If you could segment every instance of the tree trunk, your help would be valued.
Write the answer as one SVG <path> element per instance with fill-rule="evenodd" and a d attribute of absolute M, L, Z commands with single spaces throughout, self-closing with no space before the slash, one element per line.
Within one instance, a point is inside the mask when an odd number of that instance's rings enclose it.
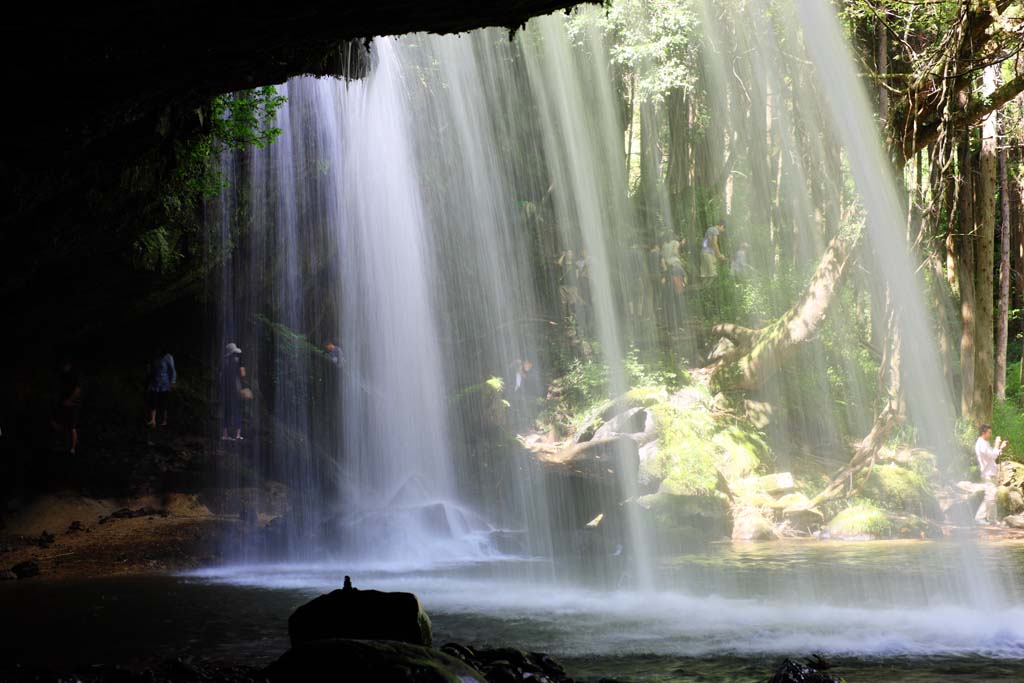
<path fill-rule="evenodd" d="M 811 338 L 823 320 L 847 269 L 847 265 L 860 236 L 860 231 L 847 231 L 834 237 L 823 255 L 803 296 L 786 313 L 773 323 L 756 331 L 729 325 L 716 326 L 712 332 L 731 339 L 736 346 L 733 352 L 717 360 L 712 370 L 712 384 L 720 390 L 755 391 L 763 387 L 766 381 L 778 372 L 797 347 Z"/>
<path fill-rule="evenodd" d="M 961 385 L 961 414 L 965 419 L 976 421 L 977 416 L 974 401 L 975 357 L 976 342 L 975 307 L 975 281 L 976 263 L 974 255 L 974 185 L 973 158 L 970 148 L 970 133 L 966 132 L 958 147 L 959 172 L 958 213 L 959 237 L 956 251 L 959 257 L 957 267 L 960 302 L 961 334 L 960 343 Z"/>
<path fill-rule="evenodd" d="M 998 313 L 996 331 L 995 386 L 996 399 L 1004 402 L 1006 398 L 1006 376 L 1010 275 L 1010 198 L 1007 167 L 1007 152 L 1003 148 L 998 154 L 999 164 L 1000 197 L 1001 203 L 999 286 Z"/>
<path fill-rule="evenodd" d="M 997 152 L 996 111 L 992 110 L 982 121 L 982 133 L 976 201 L 977 236 L 976 249 L 977 266 L 976 301 L 975 404 L 978 421 L 991 422 L 994 391 L 994 273 L 995 251 L 996 180 Z M 987 99 L 996 89 L 996 66 L 989 66 L 984 69 L 982 95 Z"/>

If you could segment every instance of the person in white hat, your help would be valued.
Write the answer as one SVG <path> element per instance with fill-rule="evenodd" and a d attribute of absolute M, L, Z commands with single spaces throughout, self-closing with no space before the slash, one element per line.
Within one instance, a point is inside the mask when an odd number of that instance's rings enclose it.
<path fill-rule="evenodd" d="M 243 395 L 243 382 L 246 376 L 246 370 L 242 362 L 242 350 L 232 341 L 226 345 L 221 375 L 223 410 L 223 425 L 222 440 L 244 440 L 241 431 L 241 403 Z"/>

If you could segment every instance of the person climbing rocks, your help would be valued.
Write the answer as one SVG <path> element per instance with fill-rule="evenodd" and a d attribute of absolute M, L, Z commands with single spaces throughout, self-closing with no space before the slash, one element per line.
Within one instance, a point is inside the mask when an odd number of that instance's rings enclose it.
<path fill-rule="evenodd" d="M 719 238 L 726 228 L 726 221 L 722 219 L 707 229 L 702 243 L 700 273 L 701 279 L 708 280 L 717 276 L 718 268 L 718 263 L 726 260 L 720 249 Z"/>
<path fill-rule="evenodd" d="M 245 386 L 246 378 L 246 369 L 242 362 L 242 350 L 232 341 L 226 345 L 221 371 L 221 392 L 223 404 L 223 425 L 222 440 L 244 440 L 241 432 L 242 424 L 242 400 L 252 396 L 251 390 Z"/>
<path fill-rule="evenodd" d="M 996 509 L 996 477 L 998 469 L 996 463 L 998 457 L 1009 443 L 997 436 L 994 444 L 991 443 L 992 427 L 987 424 L 982 424 L 979 430 L 979 436 L 975 444 L 975 452 L 985 489 L 984 499 L 975 516 L 975 522 L 979 524 L 989 523 L 995 521 Z"/>
<path fill-rule="evenodd" d="M 58 381 L 58 401 L 55 409 L 54 420 L 55 427 L 64 433 L 68 454 L 75 456 L 78 444 L 78 425 L 81 402 L 81 388 L 79 374 L 71 358 L 66 356 L 60 366 Z"/>
<path fill-rule="evenodd" d="M 161 419 L 160 426 L 164 427 L 168 426 L 168 400 L 177 380 L 177 375 L 173 356 L 162 348 L 157 348 L 150 363 L 147 375 L 146 398 L 146 406 L 148 414 L 147 425 L 151 428 L 156 428 L 158 413 Z"/>

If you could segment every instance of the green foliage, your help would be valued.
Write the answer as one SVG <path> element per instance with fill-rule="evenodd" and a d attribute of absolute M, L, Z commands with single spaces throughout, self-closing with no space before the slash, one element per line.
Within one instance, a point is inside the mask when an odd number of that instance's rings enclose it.
<path fill-rule="evenodd" d="M 569 21 L 570 36 L 580 42 L 589 24 L 594 23 L 608 36 L 610 57 L 614 66 L 633 80 L 638 101 L 662 101 L 669 92 L 676 89 L 692 89 L 695 82 L 695 66 L 699 43 L 695 36 L 699 21 L 691 3 L 678 0 L 621 0 L 608 5 L 605 12 L 578 12 Z"/>
<path fill-rule="evenodd" d="M 182 260 L 183 254 L 180 248 L 180 234 L 165 227 L 159 227 L 145 232 L 136 239 L 133 246 L 133 263 L 136 268 L 157 272 L 165 273 L 175 268 Z"/>
<path fill-rule="evenodd" d="M 572 358 L 568 364 L 566 372 L 551 383 L 550 389 L 554 402 L 542 416 L 543 420 L 576 428 L 595 415 L 611 398 L 610 370 L 606 363 L 593 359 Z M 687 372 L 681 368 L 644 363 L 637 348 L 631 348 L 623 362 L 624 377 L 634 393 L 653 396 L 665 395 L 668 390 L 689 384 L 690 378 Z"/>
<path fill-rule="evenodd" d="M 769 450 L 762 434 L 744 421 L 711 412 L 709 405 L 712 398 L 705 393 L 703 398 L 684 407 L 668 402 L 660 403 L 649 408 L 654 415 L 659 441 L 658 452 L 652 467 L 652 473 L 663 479 L 663 489 L 677 495 L 701 495 L 709 493 L 715 489 L 720 471 L 728 482 L 752 475 L 768 458 Z M 692 387 L 686 392 L 697 392 L 697 387 Z"/>
<path fill-rule="evenodd" d="M 220 96 L 214 99 L 210 108 L 210 128 L 209 133 L 193 141 L 183 148 L 181 155 L 183 162 L 179 170 L 179 178 L 185 189 L 185 194 L 174 197 L 172 201 L 182 201 L 185 206 L 192 206 L 197 199 L 207 200 L 217 195 L 225 186 L 223 175 L 215 164 L 217 157 L 225 151 L 241 151 L 251 147 L 262 148 L 270 144 L 281 134 L 281 130 L 273 125 L 278 109 L 286 102 L 286 98 L 279 95 L 273 85 Z"/>
<path fill-rule="evenodd" d="M 1007 368 L 1006 389 L 1006 402 L 995 401 L 993 408 L 993 418 L 992 423 L 994 432 L 1010 443 L 1003 453 L 1003 458 L 1020 462 L 1024 462 L 1024 413 L 1021 408 L 1020 361 L 1008 364 Z M 977 437 L 976 430 L 970 440 L 971 452 L 973 457 L 973 443 Z"/>
<path fill-rule="evenodd" d="M 224 151 L 241 151 L 252 147 L 261 148 L 271 144 L 282 132 L 273 124 L 278 110 L 286 101 L 272 85 L 251 90 L 219 96 L 212 101 L 206 114 L 209 118 L 205 133 L 177 147 L 177 165 L 170 179 L 164 184 L 161 199 L 164 223 L 142 233 L 133 244 L 132 261 L 136 268 L 164 273 L 174 270 L 189 257 L 189 243 L 196 243 L 202 221 L 196 213 L 200 203 L 216 197 L 226 186 L 226 180 L 218 165 L 218 158 Z"/>

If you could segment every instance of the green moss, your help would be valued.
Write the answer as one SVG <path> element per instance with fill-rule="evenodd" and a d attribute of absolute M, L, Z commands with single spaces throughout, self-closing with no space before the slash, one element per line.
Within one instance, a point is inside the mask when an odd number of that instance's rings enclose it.
<path fill-rule="evenodd" d="M 828 527 L 831 535 L 850 538 L 863 537 L 883 538 L 892 536 L 895 530 L 895 523 L 887 513 L 869 502 L 862 502 L 850 506 L 837 514 L 829 523 Z"/>
<path fill-rule="evenodd" d="M 654 416 L 659 438 L 658 454 L 652 468 L 653 473 L 663 480 L 663 489 L 677 495 L 699 495 L 715 490 L 719 471 L 729 482 L 753 474 L 767 456 L 768 449 L 761 434 L 745 423 L 710 412 L 702 402 L 696 402 L 685 408 L 669 403 L 661 403 L 648 407 Z"/>
<path fill-rule="evenodd" d="M 863 484 L 861 495 L 877 504 L 881 508 L 897 512 L 903 512 L 936 519 L 941 518 L 941 511 L 928 479 L 920 473 L 893 463 L 887 463 L 873 467 L 869 477 Z"/>
<path fill-rule="evenodd" d="M 881 509 L 870 501 L 856 500 L 853 504 L 838 513 L 827 525 L 832 536 L 843 538 L 867 538 L 871 539 L 884 538 L 932 538 L 941 536 L 941 531 L 935 523 L 918 516 L 897 513 Z"/>
<path fill-rule="evenodd" d="M 712 443 L 719 449 L 716 461 L 720 470 L 727 480 L 731 481 L 748 476 L 755 472 L 768 453 L 768 448 L 761 434 L 747 426 L 740 427 L 741 423 L 734 423 L 717 432 L 712 439 Z"/>
<path fill-rule="evenodd" d="M 656 404 L 668 401 L 668 394 L 667 390 L 664 386 L 656 385 L 646 385 L 632 388 L 627 392 L 627 401 L 630 407 L 649 407 Z"/>

